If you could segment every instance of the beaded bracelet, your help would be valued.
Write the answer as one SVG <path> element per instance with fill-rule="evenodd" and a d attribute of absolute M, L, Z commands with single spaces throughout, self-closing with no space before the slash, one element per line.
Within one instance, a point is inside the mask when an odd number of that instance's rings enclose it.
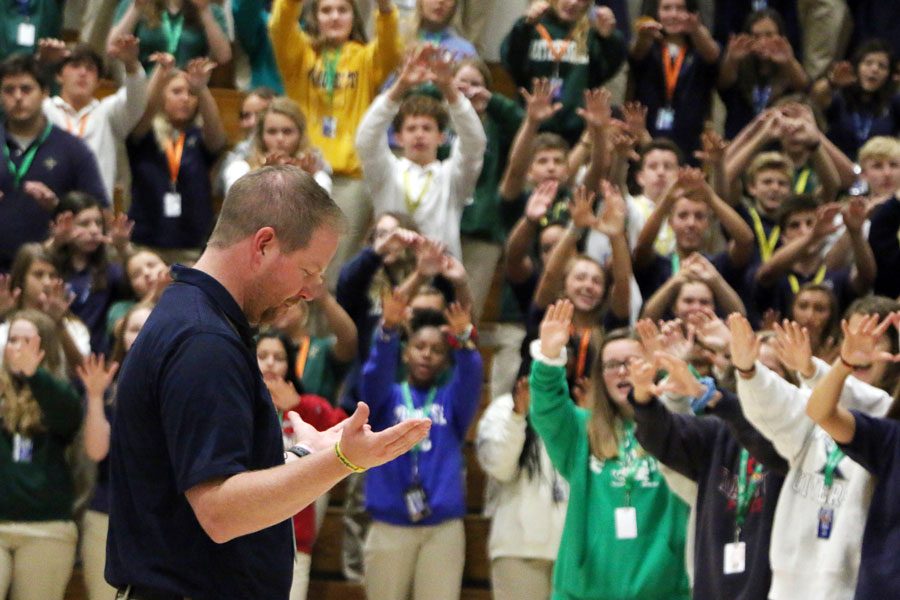
<path fill-rule="evenodd" d="M 840 361 L 848 368 L 852 370 L 861 369 L 866 369 L 872 366 L 872 363 L 870 363 L 859 365 L 855 365 L 851 363 L 844 358 L 842 354 L 839 354 Z"/>
<path fill-rule="evenodd" d="M 345 456 L 341 450 L 340 445 L 340 441 L 337 441 L 334 447 L 336 455 L 343 465 L 355 473 L 359 473 L 363 472 L 367 469 L 357 465 L 353 463 Z"/>

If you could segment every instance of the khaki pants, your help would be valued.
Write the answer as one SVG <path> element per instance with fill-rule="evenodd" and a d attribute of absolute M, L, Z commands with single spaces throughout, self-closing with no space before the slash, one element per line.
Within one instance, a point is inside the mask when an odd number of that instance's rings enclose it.
<path fill-rule="evenodd" d="M 372 217 L 372 207 L 371 200 L 363 180 L 336 175 L 333 179 L 332 197 L 345 216 L 347 223 L 347 232 L 341 236 L 337 251 L 326 272 L 326 280 L 329 290 L 334 290 L 336 285 L 340 269 L 346 261 L 350 258 L 360 249 L 367 230 Z"/>
<path fill-rule="evenodd" d="M 851 17 L 845 0 L 798 0 L 797 7 L 803 38 L 803 66 L 812 80 L 824 75 L 831 62 L 841 57 L 846 49 L 852 29 Z"/>
<path fill-rule="evenodd" d="M 289 596 L 289 600 L 306 600 L 308 588 L 311 563 L 311 555 L 298 551 L 295 556 L 293 571 L 293 578 Z"/>
<path fill-rule="evenodd" d="M 462 519 L 455 519 L 435 526 L 401 527 L 375 521 L 371 525 L 364 549 L 366 566 L 365 585 L 368 600 L 407 600 L 412 589 L 412 600 L 459 600 L 460 596 L 465 552 L 465 537 Z"/>
<path fill-rule="evenodd" d="M 0 522 L 0 598 L 5 598 L 9 589 L 9 600 L 62 600 L 73 569 L 77 542 L 77 527 L 73 521 L 47 521 L 43 522 Z"/>
<path fill-rule="evenodd" d="M 491 289 L 498 262 L 502 253 L 502 245 L 467 236 L 462 237 L 462 261 L 469 276 L 469 285 L 473 296 L 474 304 L 472 308 L 472 317 L 474 322 L 478 322 L 483 312 L 484 306 Z"/>
<path fill-rule="evenodd" d="M 502 557 L 494 559 L 491 563 L 491 580 L 494 600 L 549 600 L 551 592 L 552 584 L 553 561 L 538 559 L 531 559 L 516 557 Z"/>
<path fill-rule="evenodd" d="M 342 518 L 343 529 L 342 546 L 342 570 L 346 579 L 355 582 L 362 582 L 364 575 L 364 567 L 363 547 L 369 528 L 371 520 L 365 506 L 365 473 L 353 473 L 346 478 L 346 486 L 343 517 Z"/>
<path fill-rule="evenodd" d="M 109 518 L 108 514 L 89 510 L 85 514 L 82 523 L 82 533 L 81 552 L 83 563 L 83 574 L 88 594 L 89 600 L 109 600 L 115 597 L 116 589 L 107 583 L 104 576 Z"/>

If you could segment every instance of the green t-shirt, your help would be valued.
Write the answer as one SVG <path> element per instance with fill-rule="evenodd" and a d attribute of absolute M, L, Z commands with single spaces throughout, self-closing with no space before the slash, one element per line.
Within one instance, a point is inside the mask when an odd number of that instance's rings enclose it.
<path fill-rule="evenodd" d="M 591 454 L 586 427 L 592 413 L 574 405 L 569 398 L 564 367 L 550 366 L 538 360 L 533 362 L 530 380 L 532 422 L 543 441 L 554 465 L 571 486 L 565 525 L 553 576 L 553 600 L 690 600 L 691 592 L 685 566 L 684 550 L 689 508 L 669 488 L 658 469 L 657 461 L 634 442 L 625 462 L 618 458 L 599 460 Z M 616 529 L 616 510 L 627 506 L 633 507 L 636 513 L 637 535 L 630 539 L 618 539 Z M 630 473 L 633 481 L 630 502 L 626 501 L 626 478 Z"/>
<path fill-rule="evenodd" d="M 62 19 L 61 2 L 57 0 L 0 0 L 0 30 L 3 34 L 0 38 L 0 59 L 4 59 L 14 53 L 22 53 L 33 54 L 37 49 L 38 40 L 42 38 L 59 38 L 61 33 Z M 19 38 L 20 26 L 23 22 L 33 26 L 33 44 L 29 46 L 19 44 Z M 27 29 L 22 32 L 30 31 Z"/>
<path fill-rule="evenodd" d="M 189 61 L 194 58 L 205 56 L 209 53 L 208 43 L 202 25 L 193 26 L 184 23 L 174 55 L 178 68 L 184 68 Z M 134 34 L 140 41 L 139 58 L 148 74 L 154 65 L 148 60 L 151 55 L 157 52 L 169 52 L 168 39 L 162 23 L 154 28 L 150 28 L 142 17 L 135 28 Z M 227 32 L 226 18 L 222 9 L 218 4 L 211 4 L 210 8 L 216 21 L 223 32 Z M 120 0 L 114 18 L 115 23 L 119 22 L 134 0 Z M 173 25 L 176 20 L 172 18 Z"/>

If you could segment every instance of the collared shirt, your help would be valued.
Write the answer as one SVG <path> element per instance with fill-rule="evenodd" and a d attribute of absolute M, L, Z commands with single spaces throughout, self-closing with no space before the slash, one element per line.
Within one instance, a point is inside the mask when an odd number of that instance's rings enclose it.
<path fill-rule="evenodd" d="M 43 109 L 47 118 L 57 126 L 81 138 L 95 155 L 108 198 L 112 198 L 116 176 L 116 149 L 140 120 L 146 107 L 147 99 L 147 81 L 143 68 L 140 65 L 134 74 L 126 74 L 124 85 L 115 93 L 100 100 L 95 99 L 83 108 L 77 111 L 58 95 L 44 100 Z"/>
<path fill-rule="evenodd" d="M 142 585 L 201 600 L 216 599 L 287 598 L 291 584 L 293 551 L 290 520 L 222 544 L 215 543 L 202 529 L 184 493 L 201 483 L 283 464 L 282 438 L 276 412 L 257 365 L 251 326 L 235 300 L 219 282 L 203 272 L 175 265 L 172 271 L 174 281 L 166 290 L 126 358 L 120 375 L 110 454 L 111 496 L 106 578 L 112 585 Z"/>
<path fill-rule="evenodd" d="M 421 166 L 407 159 L 394 156 L 389 147 L 386 132 L 391 121 L 399 110 L 400 104 L 392 101 L 385 95 L 380 95 L 373 103 L 360 124 L 357 134 L 356 148 L 363 166 L 365 182 L 370 191 L 375 212 L 395 211 L 410 214 L 416 222 L 422 234 L 445 243 L 450 253 L 461 259 L 460 223 L 463 209 L 472 197 L 481 170 L 486 144 L 484 129 L 478 116 L 467 99 L 460 97 L 456 103 L 447 106 L 457 136 L 448 159 Z"/>
<path fill-rule="evenodd" d="M 50 134 L 38 148 L 28 172 L 22 178 L 22 185 L 16 187 L 14 174 L 10 172 L 5 157 L 0 163 L 0 263 L 0 273 L 8 270 L 18 248 L 24 243 L 42 241 L 46 239 L 52 214 L 43 208 L 30 196 L 23 191 L 24 183 L 30 181 L 38 181 L 45 184 L 60 198 L 70 191 L 81 191 L 89 194 L 108 206 L 109 201 L 102 183 L 95 158 L 87 146 L 79 139 L 56 127 L 52 127 Z M 6 144 L 11 160 L 18 169 L 27 153 L 4 128 L 0 132 L 0 143 Z"/>

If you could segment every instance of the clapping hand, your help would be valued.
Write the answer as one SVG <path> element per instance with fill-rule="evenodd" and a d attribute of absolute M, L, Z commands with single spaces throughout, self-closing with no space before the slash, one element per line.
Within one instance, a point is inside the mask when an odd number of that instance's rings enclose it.
<path fill-rule="evenodd" d="M 574 307 L 570 300 L 561 300 L 548 307 L 540 326 L 540 341 L 541 353 L 548 358 L 553 359 L 558 358 L 569 339 L 571 322 L 574 311 Z"/>

